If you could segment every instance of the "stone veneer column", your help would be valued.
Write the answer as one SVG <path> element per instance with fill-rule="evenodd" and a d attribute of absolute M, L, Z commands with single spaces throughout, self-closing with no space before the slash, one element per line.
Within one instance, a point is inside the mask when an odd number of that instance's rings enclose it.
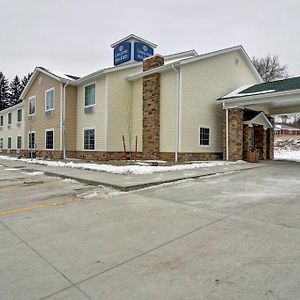
<path fill-rule="evenodd" d="M 154 73 L 143 77 L 143 159 L 159 159 L 160 145 L 160 73 Z M 144 60 L 143 65 L 143 71 L 145 71 L 156 68 L 160 66 L 164 65 L 164 58 L 158 54 L 154 56 Z"/>
<path fill-rule="evenodd" d="M 243 109 L 239 108 L 230 108 L 232 109 L 228 109 L 228 123 L 229 134 L 228 132 L 229 138 L 229 160 L 234 161 L 243 159 Z M 226 120 L 224 121 L 223 138 L 224 159 L 226 159 Z"/>
<path fill-rule="evenodd" d="M 266 159 L 274 159 L 274 127 L 275 123 L 274 118 L 270 117 L 269 118 L 269 119 L 273 126 L 273 128 L 267 130 L 267 148 Z"/>
<path fill-rule="evenodd" d="M 253 132 L 254 128 L 253 127 L 246 124 L 244 125 L 243 126 L 243 160 L 247 161 L 248 159 L 248 153 L 253 150 L 253 143 L 252 139 L 253 137 Z"/>

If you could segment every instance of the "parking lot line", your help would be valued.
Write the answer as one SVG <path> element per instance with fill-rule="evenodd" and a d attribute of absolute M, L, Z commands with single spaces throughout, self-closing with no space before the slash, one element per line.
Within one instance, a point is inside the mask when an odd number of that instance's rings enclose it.
<path fill-rule="evenodd" d="M 0 211 L 0 216 L 16 214 L 19 213 L 29 211 L 36 209 L 47 208 L 47 207 L 63 205 L 65 204 L 79 201 L 79 199 L 73 198 L 68 198 L 68 199 L 61 201 L 45 204 L 37 205 L 29 207 L 22 208 L 10 210 L 2 211 Z"/>

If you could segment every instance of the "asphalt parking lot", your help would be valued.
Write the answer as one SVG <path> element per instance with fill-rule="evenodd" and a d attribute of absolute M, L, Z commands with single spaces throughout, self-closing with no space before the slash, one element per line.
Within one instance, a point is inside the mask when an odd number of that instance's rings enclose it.
<path fill-rule="evenodd" d="M 263 163 L 261 168 L 251 169 L 220 176 L 206 177 L 129 192 L 121 192 L 102 187 L 94 187 L 71 180 L 47 176 L 40 172 L 28 172 L 21 169 L 0 167 L 0 299 L 197 299 L 300 299 L 300 163 L 274 161 Z"/>

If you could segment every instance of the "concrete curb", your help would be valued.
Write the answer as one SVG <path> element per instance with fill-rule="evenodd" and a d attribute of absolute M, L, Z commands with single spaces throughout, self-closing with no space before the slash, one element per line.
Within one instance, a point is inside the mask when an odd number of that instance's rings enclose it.
<path fill-rule="evenodd" d="M 157 181 L 142 183 L 125 186 L 118 185 L 112 184 L 105 182 L 106 183 L 96 180 L 87 179 L 70 175 L 60 174 L 62 173 L 56 172 L 46 171 L 41 168 L 39 170 L 38 165 L 34 165 L 38 168 L 32 169 L 27 167 L 26 165 L 22 166 L 22 170 L 30 172 L 34 172 L 39 171 L 44 172 L 45 175 L 53 177 L 57 177 L 65 179 L 70 179 L 86 184 L 96 186 L 100 186 L 98 185 L 109 187 L 124 192 L 138 190 L 144 188 L 158 186 L 164 184 L 185 180 L 192 179 L 197 179 L 203 177 L 218 175 L 224 175 L 252 169 L 262 167 L 262 165 L 257 165 L 257 164 L 250 167 L 247 164 L 247 167 L 235 170 L 218 171 L 214 171 L 203 174 L 192 175 Z M 2 161 L 2 165 L 7 167 L 11 166 L 4 164 Z M 21 166 L 15 166 L 14 168 L 21 168 Z M 98 172 L 94 171 L 90 170 L 90 172 Z M 46 166 L 40 165 L 44 168 Z"/>

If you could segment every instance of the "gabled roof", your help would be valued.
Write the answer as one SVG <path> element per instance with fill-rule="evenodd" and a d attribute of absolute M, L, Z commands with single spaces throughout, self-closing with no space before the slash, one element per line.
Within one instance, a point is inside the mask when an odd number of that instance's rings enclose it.
<path fill-rule="evenodd" d="M 129 76 L 126 78 L 130 81 L 135 80 L 144 76 L 149 75 L 153 73 L 161 73 L 173 68 L 174 67 L 183 65 L 195 62 L 213 57 L 236 51 L 238 51 L 240 54 L 244 59 L 246 63 L 254 75 L 259 82 L 262 82 L 262 79 L 252 63 L 252 62 L 244 49 L 240 44 L 239 46 L 237 46 L 226 48 L 212 52 L 207 53 L 187 58 L 184 58 L 173 63 L 166 64 L 160 67 L 143 72 L 140 72 Z"/>
<path fill-rule="evenodd" d="M 107 68 L 104 68 L 92 73 L 82 77 L 80 79 L 76 80 L 75 84 L 78 85 L 107 74 L 109 73 L 127 69 L 139 66 L 142 66 L 143 62 L 142 61 L 140 62 L 132 62 L 128 63 L 128 64 L 115 66 Z M 190 58 L 198 56 L 197 52 L 194 50 L 190 50 L 182 52 L 166 55 L 163 56 L 166 62 L 171 61 L 177 60 L 177 61 L 184 58 Z"/>
<path fill-rule="evenodd" d="M 140 41 L 152 47 L 152 48 L 156 48 L 157 46 L 157 45 L 147 40 L 137 36 L 138 35 L 131 34 L 126 37 L 119 40 L 112 44 L 111 45 L 112 48 L 114 48 L 119 44 L 127 40 L 131 39 L 135 39 Z"/>
<path fill-rule="evenodd" d="M 69 75 L 59 72 L 55 72 L 49 69 L 47 69 L 43 67 L 36 67 L 30 79 L 24 89 L 20 97 L 20 99 L 23 99 L 26 94 L 37 77 L 38 73 L 40 72 L 45 74 L 63 83 L 67 83 L 74 84 L 75 79 L 79 79 L 79 77 L 71 75 Z"/>
<path fill-rule="evenodd" d="M 273 128 L 273 126 L 269 119 L 267 117 L 265 113 L 263 112 L 259 112 L 257 115 L 250 119 L 243 122 L 244 124 L 248 124 L 249 126 L 258 125 L 263 125 L 264 129 Z"/>
<path fill-rule="evenodd" d="M 280 80 L 265 83 L 255 84 L 250 86 L 244 87 L 242 87 L 218 99 L 219 100 L 238 98 L 249 96 L 256 96 L 262 94 L 274 94 L 282 92 L 298 90 L 300 89 L 300 77 L 293 77 L 295 78 L 291 78 Z"/>
<path fill-rule="evenodd" d="M 14 105 L 4 109 L 0 111 L 0 115 L 2 115 L 9 112 L 14 110 L 17 109 L 22 108 L 24 106 L 24 102 L 23 101 Z"/>

